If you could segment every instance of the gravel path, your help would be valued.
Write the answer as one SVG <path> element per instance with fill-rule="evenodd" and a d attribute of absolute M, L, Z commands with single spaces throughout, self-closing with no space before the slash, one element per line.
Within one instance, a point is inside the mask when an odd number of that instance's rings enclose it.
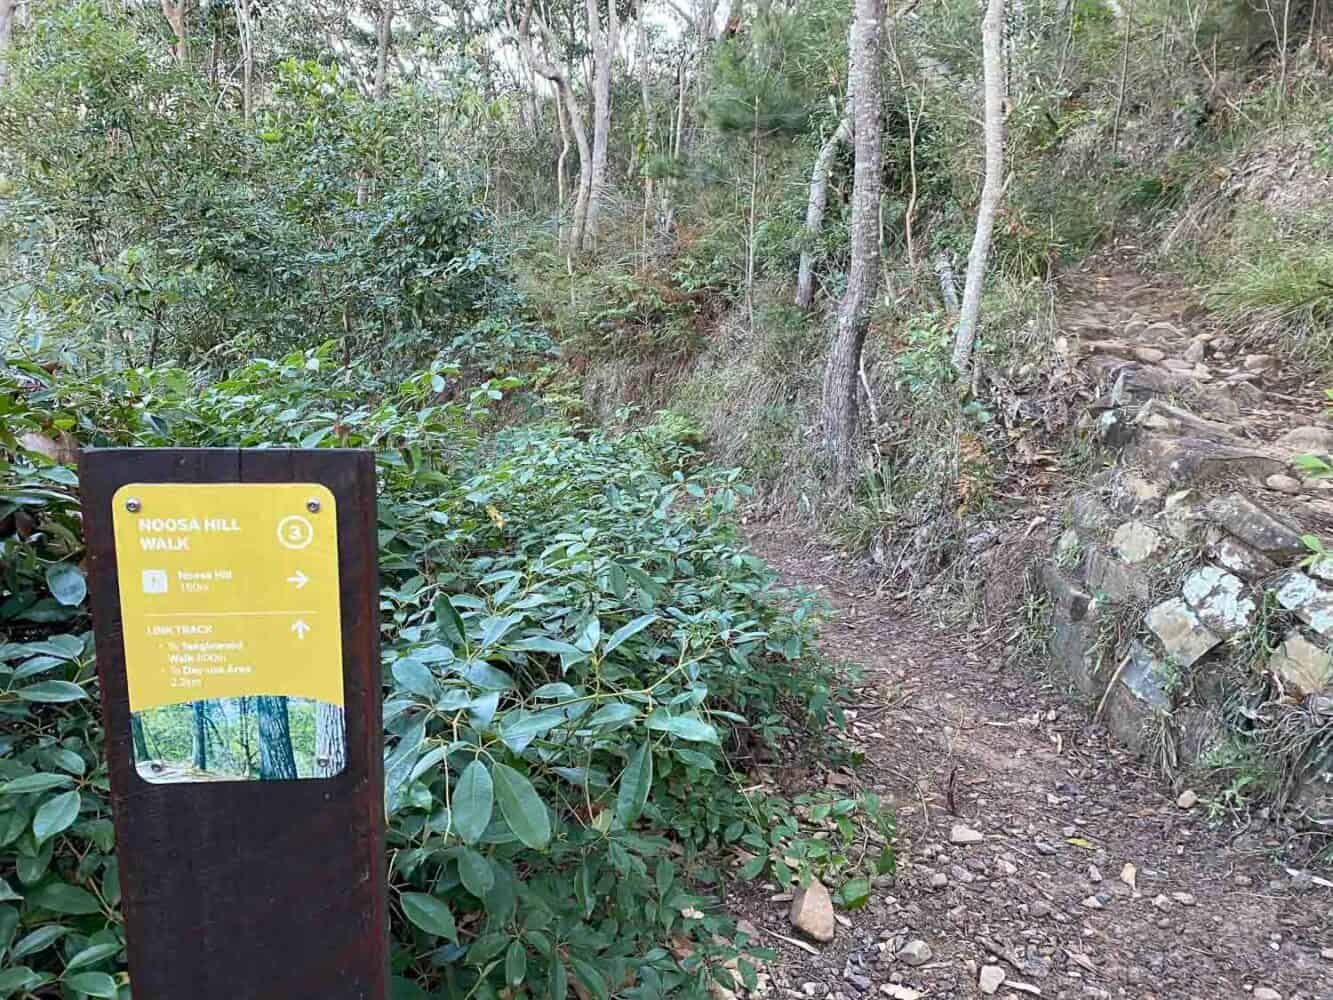
<path fill-rule="evenodd" d="M 999 644 L 978 647 L 940 630 L 910 607 L 874 592 L 837 553 L 810 545 L 808 534 L 758 527 L 751 541 L 789 585 L 818 590 L 839 613 L 824 633 L 825 652 L 860 663 L 867 675 L 850 737 L 867 755 L 857 780 L 898 804 L 901 866 L 895 885 L 877 890 L 868 907 L 844 916 L 834 941 L 813 954 L 768 935 L 780 958 L 770 966 L 771 995 L 836 1000 L 996 997 L 1305 1000 L 1333 999 L 1333 883 L 1328 872 L 1289 868 L 1282 862 L 1286 846 L 1272 830 L 1210 825 L 1205 801 L 1183 809 L 1135 758 L 1114 746 L 1079 704 L 1004 662 Z M 785 903 L 771 887 L 751 901 L 751 918 L 767 929 L 794 936 Z"/>

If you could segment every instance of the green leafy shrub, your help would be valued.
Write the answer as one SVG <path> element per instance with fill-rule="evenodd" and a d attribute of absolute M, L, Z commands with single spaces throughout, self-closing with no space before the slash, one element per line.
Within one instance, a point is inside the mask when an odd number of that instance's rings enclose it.
<path fill-rule="evenodd" d="M 848 907 L 864 902 L 873 873 L 892 869 L 892 820 L 873 799 L 792 803 L 751 791 L 733 761 L 749 751 L 836 720 L 837 672 L 812 650 L 817 611 L 807 598 L 775 592 L 770 572 L 743 547 L 731 515 L 744 490 L 736 474 L 708 466 L 693 445 L 698 429 L 676 417 L 621 438 L 576 434 L 562 425 L 525 427 L 482 438 L 490 409 L 518 386 L 508 378 L 463 388 L 457 368 L 441 363 L 395 383 L 334 363 L 328 346 L 275 361 L 256 361 L 213 383 L 179 370 L 118 372 L 76 381 L 27 364 L 0 370 L 0 554 L 0 717 L 0 993 L 124 996 L 123 928 L 84 591 L 73 472 L 40 453 L 65 432 L 86 443 L 360 446 L 374 448 L 379 460 L 386 753 L 395 996 L 497 995 L 506 987 L 562 998 L 571 987 L 602 998 L 629 982 L 646 996 L 675 990 L 701 995 L 737 953 L 726 918 L 708 897 L 739 862 L 742 877 L 827 878 Z M 864 863 L 860 829 L 868 824 L 880 852 Z M 742 956 L 738 974 L 753 983 L 753 969 Z M 688 950 L 662 946 L 674 938 L 694 941 Z"/>

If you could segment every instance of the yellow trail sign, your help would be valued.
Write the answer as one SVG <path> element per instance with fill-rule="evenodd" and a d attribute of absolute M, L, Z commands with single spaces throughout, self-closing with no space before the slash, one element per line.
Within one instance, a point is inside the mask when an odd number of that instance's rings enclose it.
<path fill-rule="evenodd" d="M 132 483 L 117 489 L 112 505 L 130 711 L 135 712 L 195 701 L 269 695 L 311 699 L 341 708 L 344 698 L 335 497 L 325 486 L 307 483 L 262 484 L 252 483 L 192 484 Z"/>

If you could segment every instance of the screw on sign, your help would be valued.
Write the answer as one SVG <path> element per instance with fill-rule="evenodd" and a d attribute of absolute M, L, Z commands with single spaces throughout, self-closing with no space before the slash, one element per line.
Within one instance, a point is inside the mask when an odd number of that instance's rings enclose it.
<path fill-rule="evenodd" d="M 80 461 L 92 599 L 131 974 L 135 1000 L 294 1000 L 385 1000 L 388 978 L 383 828 L 374 463 L 367 452 L 331 451 L 118 449 L 87 451 Z"/>

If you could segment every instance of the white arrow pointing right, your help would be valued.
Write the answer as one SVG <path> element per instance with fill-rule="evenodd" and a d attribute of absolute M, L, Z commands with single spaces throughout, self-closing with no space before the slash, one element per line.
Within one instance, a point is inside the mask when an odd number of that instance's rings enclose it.
<path fill-rule="evenodd" d="M 302 571 L 297 570 L 293 575 L 287 578 L 287 582 L 293 584 L 298 590 L 304 588 L 309 582 L 309 577 L 305 575 Z"/>

